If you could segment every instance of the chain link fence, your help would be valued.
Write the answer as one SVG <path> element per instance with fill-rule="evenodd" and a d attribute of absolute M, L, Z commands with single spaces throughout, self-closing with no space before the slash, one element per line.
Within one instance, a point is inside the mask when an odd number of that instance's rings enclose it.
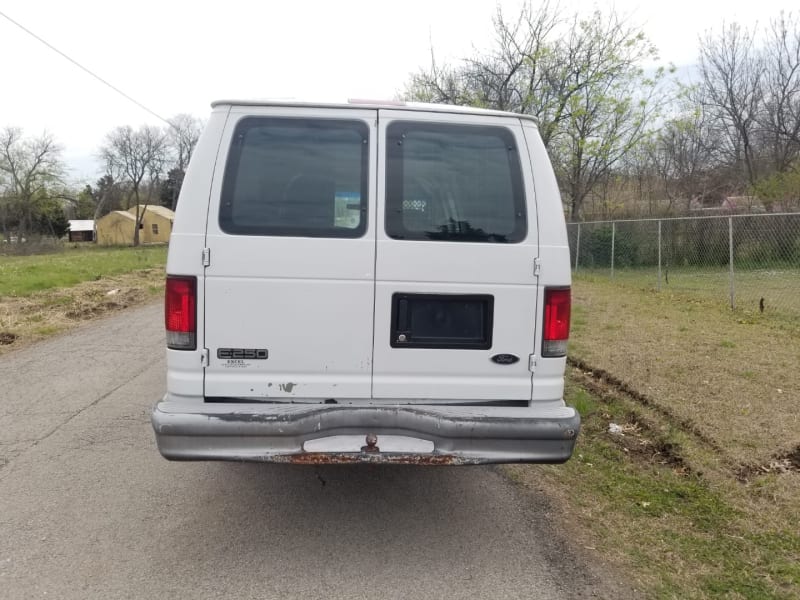
<path fill-rule="evenodd" d="M 735 310 L 800 317 L 800 213 L 790 213 L 636 220 L 604 221 L 567 224 L 574 275 L 606 276 L 621 284 L 629 284 L 674 292 L 725 303 Z"/>

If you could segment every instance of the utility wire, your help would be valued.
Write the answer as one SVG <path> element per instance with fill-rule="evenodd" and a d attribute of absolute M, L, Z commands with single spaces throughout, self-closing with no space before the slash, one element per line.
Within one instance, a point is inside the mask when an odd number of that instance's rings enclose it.
<path fill-rule="evenodd" d="M 129 95 L 110 83 L 57 48 L 1 11 L 0 15 L 19 28 L 79 68 L 128 100 L 173 128 L 176 128 L 172 123 Z"/>

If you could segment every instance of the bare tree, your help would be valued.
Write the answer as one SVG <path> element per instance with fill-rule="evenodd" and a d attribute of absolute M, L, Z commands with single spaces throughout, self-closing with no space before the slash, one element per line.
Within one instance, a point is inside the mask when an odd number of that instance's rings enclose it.
<path fill-rule="evenodd" d="M 527 4 L 515 21 L 506 21 L 500 11 L 494 21 L 496 38 L 493 51 L 480 54 L 456 67 L 440 66 L 433 62 L 431 68 L 412 77 L 405 93 L 410 99 L 472 105 L 514 111 L 535 116 L 544 142 L 554 161 L 560 184 L 567 197 L 573 219 L 578 219 L 584 201 L 628 152 L 647 135 L 658 107 L 657 91 L 662 69 L 648 78 L 639 66 L 642 61 L 656 57 L 656 51 L 639 30 L 627 24 L 614 13 L 606 16 L 598 12 L 585 19 L 576 16 L 568 21 L 547 3 L 535 11 Z"/>
<path fill-rule="evenodd" d="M 790 14 L 781 13 L 779 17 L 771 22 L 764 52 L 763 106 L 758 120 L 763 132 L 764 143 L 771 159 L 773 169 L 779 173 L 786 172 L 796 161 L 800 152 L 800 22 Z"/>
<path fill-rule="evenodd" d="M 731 162 L 742 166 L 746 180 L 751 186 L 757 180 L 758 174 L 756 142 L 757 138 L 759 111 L 763 100 L 764 66 L 763 58 L 754 45 L 754 32 L 747 29 L 736 23 L 724 24 L 720 34 L 709 33 L 701 40 L 699 68 L 705 92 L 705 105 L 712 117 L 717 120 L 725 135 L 726 146 Z"/>
<path fill-rule="evenodd" d="M 169 188 L 170 209 L 175 210 L 177 204 L 178 196 L 191 156 L 198 141 L 204 125 L 203 121 L 189 114 L 179 114 L 169 120 L 170 124 L 166 131 L 167 142 L 170 155 L 174 165 L 170 173 L 172 184 Z"/>
<path fill-rule="evenodd" d="M 694 202 L 704 205 L 719 203 L 725 190 L 725 181 L 729 179 L 724 155 L 719 150 L 725 143 L 721 140 L 722 134 L 709 114 L 705 97 L 705 89 L 701 86 L 683 87 L 673 106 L 673 112 L 660 129 L 650 149 L 650 155 L 661 183 L 661 191 L 668 204 L 669 212 L 678 207 L 688 212 Z"/>
<path fill-rule="evenodd" d="M 563 190 L 567 195 L 572 220 L 579 220 L 585 198 L 619 165 L 626 155 L 649 136 L 662 102 L 659 85 L 664 69 L 658 69 L 649 77 L 639 65 L 645 60 L 656 56 L 656 50 L 636 28 L 631 27 L 614 13 L 606 15 L 597 12 L 587 19 L 574 18 L 569 36 L 560 40 L 556 53 L 560 58 L 557 69 L 553 74 L 554 85 L 560 86 L 566 97 L 564 107 L 559 109 L 562 121 L 554 128 L 549 149 Z"/>
<path fill-rule="evenodd" d="M 49 185 L 59 182 L 64 170 L 64 164 L 61 158 L 61 149 L 50 134 L 44 133 L 36 138 L 25 138 L 21 129 L 7 126 L 0 134 L 0 172 L 3 176 L 4 198 L 2 220 L 3 235 L 8 238 L 8 217 L 13 214 L 18 225 L 18 235 L 21 240 L 32 229 L 34 213 L 34 201 L 45 194 Z"/>
<path fill-rule="evenodd" d="M 479 90 L 484 101 L 497 109 L 516 112 L 538 116 L 552 95 L 549 79 L 552 55 L 548 46 L 551 36 L 563 20 L 558 10 L 546 2 L 533 11 L 530 5 L 524 5 L 517 19 L 513 21 L 506 20 L 499 8 L 493 21 L 495 32 L 495 50 L 488 56 L 468 61 L 468 72 L 474 87 Z"/>
<path fill-rule="evenodd" d="M 163 171 L 166 159 L 166 138 L 164 132 L 156 127 L 145 125 L 136 130 L 129 126 L 119 127 L 107 134 L 105 144 L 101 147 L 100 155 L 106 165 L 106 174 L 111 176 L 113 180 L 127 183 L 130 189 L 130 198 L 134 201 L 136 209 L 133 245 L 138 247 L 140 240 L 139 231 L 145 211 L 150 203 L 158 181 Z"/>
<path fill-rule="evenodd" d="M 493 48 L 485 54 L 477 54 L 456 67 L 438 64 L 431 50 L 431 67 L 414 75 L 406 87 L 405 98 L 418 101 L 478 106 L 539 116 L 545 113 L 551 103 L 565 103 L 553 90 L 550 71 L 554 58 L 550 39 L 563 21 L 559 11 L 546 1 L 534 11 L 529 4 L 524 5 L 516 20 L 507 20 L 499 7 L 493 21 L 495 39 Z M 549 141 L 549 129 L 542 134 L 546 145 Z M 553 106 L 551 112 L 558 115 L 558 106 Z"/>
<path fill-rule="evenodd" d="M 412 101 L 459 105 L 492 106 L 491 102 L 484 99 L 478 91 L 471 88 L 471 82 L 467 74 L 463 69 L 439 64 L 432 48 L 431 53 L 431 65 L 429 69 L 421 71 L 413 75 L 407 84 L 403 97 Z"/>
<path fill-rule="evenodd" d="M 202 131 L 204 124 L 202 120 L 189 114 L 179 114 L 169 120 L 170 126 L 167 130 L 167 135 L 168 143 L 177 167 L 184 172 L 188 166 L 192 154 Z"/>

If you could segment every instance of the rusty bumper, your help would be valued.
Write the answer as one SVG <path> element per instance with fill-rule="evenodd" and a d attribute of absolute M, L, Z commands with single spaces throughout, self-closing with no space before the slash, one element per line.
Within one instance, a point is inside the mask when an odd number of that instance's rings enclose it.
<path fill-rule="evenodd" d="M 159 450 L 164 457 L 173 460 L 233 460 L 304 464 L 369 463 L 443 465 L 525 462 L 534 463 L 558 463 L 566 461 L 572 454 L 580 426 L 580 417 L 572 408 L 562 406 L 543 408 L 476 407 L 401 405 L 383 406 L 299 404 L 254 406 L 250 405 L 203 405 L 198 411 L 165 398 L 155 406 L 151 418 Z M 347 451 L 306 451 L 306 446 L 318 448 L 321 441 L 346 438 L 357 436 L 363 446 Z M 422 441 L 430 446 L 430 451 L 403 451 L 402 444 L 391 451 L 381 450 L 382 441 L 391 438 Z"/>

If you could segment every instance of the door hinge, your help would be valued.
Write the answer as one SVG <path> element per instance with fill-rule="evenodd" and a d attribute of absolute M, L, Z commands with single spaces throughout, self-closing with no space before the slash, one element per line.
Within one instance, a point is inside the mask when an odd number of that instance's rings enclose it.
<path fill-rule="evenodd" d="M 201 351 L 201 367 L 205 368 L 209 366 L 209 350 L 206 348 L 202 348 Z"/>
<path fill-rule="evenodd" d="M 539 277 L 541 272 L 541 259 L 538 257 L 534 259 L 533 268 L 533 274 L 535 277 Z"/>
<path fill-rule="evenodd" d="M 203 266 L 206 267 L 210 266 L 210 248 L 206 247 L 207 248 L 203 248 L 202 255 Z"/>
<path fill-rule="evenodd" d="M 531 354 L 530 356 L 529 354 L 529 370 L 531 373 L 535 373 L 536 366 L 536 362 L 537 358 L 535 354 Z"/>

